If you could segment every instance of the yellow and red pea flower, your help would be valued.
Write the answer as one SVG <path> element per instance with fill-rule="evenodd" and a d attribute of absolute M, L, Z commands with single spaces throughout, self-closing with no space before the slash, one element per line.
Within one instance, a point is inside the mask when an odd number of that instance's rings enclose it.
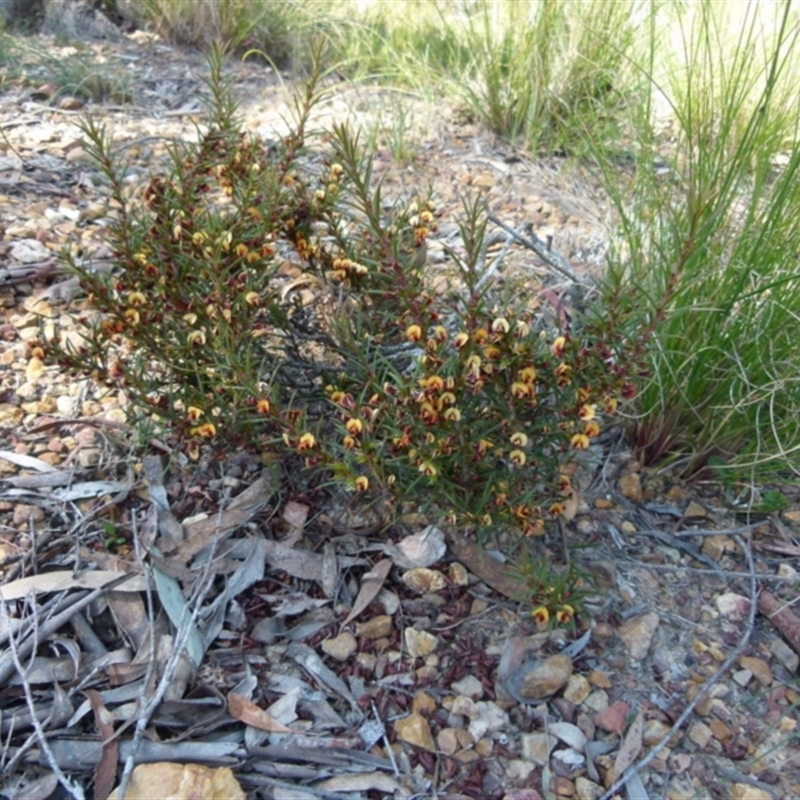
<path fill-rule="evenodd" d="M 611 397 L 607 397 L 603 399 L 603 404 L 605 412 L 611 415 L 615 413 L 618 406 L 618 402 L 617 398 Z"/>
<path fill-rule="evenodd" d="M 501 350 L 494 345 L 487 345 L 484 349 L 484 355 L 487 359 L 492 360 L 496 360 L 500 358 L 501 354 Z"/>
<path fill-rule="evenodd" d="M 490 440 L 484 439 L 480 439 L 476 448 L 479 456 L 482 457 L 491 449 L 495 446 Z"/>
<path fill-rule="evenodd" d="M 186 415 L 187 419 L 191 422 L 195 422 L 199 420 L 203 415 L 202 409 L 194 406 L 189 406 L 186 411 Z"/>
<path fill-rule="evenodd" d="M 509 458 L 516 466 L 521 467 L 526 463 L 527 458 L 525 452 L 521 450 L 516 449 L 509 452 Z"/>
<path fill-rule="evenodd" d="M 572 490 L 570 477 L 568 475 L 560 474 L 558 480 L 558 490 L 560 494 L 565 495 L 569 494 Z"/>
<path fill-rule="evenodd" d="M 251 306 L 254 307 L 258 306 L 260 302 L 260 295 L 254 291 L 250 291 L 246 293 L 244 298 L 246 303 Z"/>
<path fill-rule="evenodd" d="M 266 415 L 270 413 L 271 407 L 270 401 L 266 398 L 260 398 L 256 404 L 256 412 L 262 415 Z"/>
<path fill-rule="evenodd" d="M 559 502 L 555 502 L 550 506 L 549 511 L 553 516 L 559 516 L 563 515 L 564 511 L 564 505 Z"/>
<path fill-rule="evenodd" d="M 422 336 L 422 330 L 420 326 L 416 324 L 412 324 L 407 327 L 406 332 L 406 338 L 410 341 L 415 342 L 420 340 Z"/>
<path fill-rule="evenodd" d="M 552 346 L 552 350 L 555 356 L 559 358 L 562 356 L 567 342 L 566 337 L 562 336 L 558 336 L 554 341 Z"/>
<path fill-rule="evenodd" d="M 191 436 L 198 436 L 202 438 L 211 438 L 216 435 L 216 428 L 214 424 L 210 422 L 207 422 L 199 426 L 191 428 L 189 432 Z"/>
<path fill-rule="evenodd" d="M 584 433 L 578 433 L 573 435 L 571 439 L 571 446 L 576 449 L 587 449 L 590 444 L 590 440 L 588 436 Z"/>
<path fill-rule="evenodd" d="M 419 466 L 419 472 L 426 476 L 430 477 L 434 477 L 438 474 L 438 470 L 435 465 L 428 461 L 423 461 Z"/>
<path fill-rule="evenodd" d="M 522 339 L 527 338 L 530 333 L 530 327 L 527 322 L 521 320 L 516 323 L 514 332 L 517 338 Z"/>
<path fill-rule="evenodd" d="M 139 324 L 140 320 L 140 315 L 138 311 L 134 308 L 129 308 L 124 312 L 124 316 L 127 321 L 131 326 L 135 326 Z"/>
<path fill-rule="evenodd" d="M 494 320 L 491 325 L 491 329 L 494 333 L 503 335 L 507 333 L 510 329 L 510 324 L 508 320 L 503 317 L 499 317 Z"/>
<path fill-rule="evenodd" d="M 517 382 L 512 383 L 511 390 L 511 394 L 515 399 L 532 398 L 535 394 L 533 385 L 529 383 L 525 383 L 517 381 Z"/>
<path fill-rule="evenodd" d="M 480 376 L 480 372 L 482 361 L 479 355 L 473 354 L 467 360 L 465 366 L 466 371 L 474 378 L 478 378 Z"/>
<path fill-rule="evenodd" d="M 444 379 L 438 375 L 433 375 L 426 378 L 419 379 L 418 383 L 424 390 L 434 392 L 439 392 L 443 390 L 445 385 Z"/>
<path fill-rule="evenodd" d="M 481 346 L 481 345 L 485 344 L 489 337 L 489 333 L 487 329 L 483 328 L 479 328 L 473 333 L 473 338 L 477 345 Z"/>
<path fill-rule="evenodd" d="M 332 163 L 329 169 L 329 180 L 334 181 L 338 181 L 342 177 L 344 173 L 344 169 L 342 165 L 338 163 Z"/>
<path fill-rule="evenodd" d="M 594 419 L 596 415 L 596 410 L 594 404 L 585 404 L 580 407 L 579 412 L 579 417 L 581 420 L 588 421 Z"/>
<path fill-rule="evenodd" d="M 363 430 L 363 421 L 357 417 L 353 417 L 345 423 L 345 427 L 349 434 L 353 436 L 359 436 Z"/>
<path fill-rule="evenodd" d="M 536 377 L 536 371 L 533 366 L 529 366 L 522 369 L 518 371 L 517 376 L 517 380 L 522 383 L 531 384 L 535 381 Z"/>
<path fill-rule="evenodd" d="M 195 346 L 200 346 L 205 345 L 206 341 L 206 333 L 202 330 L 196 330 L 190 332 L 187 337 L 187 341 L 190 345 Z"/>
<path fill-rule="evenodd" d="M 421 405 L 420 416 L 427 425 L 432 425 L 436 423 L 438 419 L 438 413 L 432 404 L 428 402 L 426 402 Z"/>
<path fill-rule="evenodd" d="M 451 407 L 446 409 L 443 413 L 443 417 L 447 420 L 456 422 L 461 420 L 461 411 L 457 408 Z"/>
<path fill-rule="evenodd" d="M 584 430 L 585 435 L 591 438 L 596 437 L 600 432 L 600 425 L 596 422 L 592 421 L 587 423 Z"/>
<path fill-rule="evenodd" d="M 573 607 L 568 604 L 564 604 L 556 613 L 556 618 L 559 624 L 567 624 L 573 619 L 575 611 Z"/>
<path fill-rule="evenodd" d="M 368 477 L 364 476 L 358 476 L 355 481 L 355 485 L 356 491 L 363 492 L 368 490 L 369 486 L 369 481 Z"/>
<path fill-rule="evenodd" d="M 469 341 L 469 334 L 465 332 L 459 332 L 454 338 L 453 342 L 455 347 L 458 349 L 462 349 Z"/>
<path fill-rule="evenodd" d="M 528 436 L 523 432 L 516 432 L 511 435 L 510 440 L 512 444 L 518 447 L 525 447 L 528 442 Z"/>
<path fill-rule="evenodd" d="M 544 606 L 539 606 L 530 613 L 537 626 L 545 626 L 549 623 L 550 615 L 549 610 Z"/>
<path fill-rule="evenodd" d="M 347 450 L 353 449 L 357 445 L 356 439 L 352 436 L 346 435 L 348 436 L 343 437 L 342 443 L 343 447 Z"/>
<path fill-rule="evenodd" d="M 146 296 L 142 292 L 138 291 L 131 291 L 128 295 L 128 305 L 132 307 L 136 307 L 144 305 L 146 302 Z"/>
<path fill-rule="evenodd" d="M 239 242 L 235 248 L 235 252 L 238 257 L 243 258 L 247 256 L 249 252 L 249 249 L 246 244 Z"/>
<path fill-rule="evenodd" d="M 317 443 L 315 437 L 311 432 L 306 432 L 299 437 L 297 448 L 298 452 L 301 452 L 313 449 Z"/>
<path fill-rule="evenodd" d="M 590 390 L 584 387 L 577 388 L 576 394 L 577 402 L 581 404 L 585 403 L 589 400 L 590 394 Z"/>

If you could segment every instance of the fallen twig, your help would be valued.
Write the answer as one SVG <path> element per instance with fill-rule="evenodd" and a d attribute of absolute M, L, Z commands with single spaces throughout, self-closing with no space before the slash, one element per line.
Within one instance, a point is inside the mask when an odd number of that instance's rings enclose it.
<path fill-rule="evenodd" d="M 750 548 L 737 534 L 734 539 L 744 552 L 751 578 L 750 585 L 751 602 L 746 628 L 738 644 L 716 671 L 701 687 L 667 733 L 650 751 L 644 758 L 627 768 L 617 781 L 601 796 L 599 800 L 610 800 L 633 776 L 637 775 L 652 762 L 689 718 L 701 700 L 729 669 L 744 650 L 754 630 L 757 605 L 757 589 L 753 559 Z"/>

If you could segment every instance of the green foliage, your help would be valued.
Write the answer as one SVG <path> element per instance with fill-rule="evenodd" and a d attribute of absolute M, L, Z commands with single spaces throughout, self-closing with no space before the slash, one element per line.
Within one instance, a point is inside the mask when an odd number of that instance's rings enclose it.
<path fill-rule="evenodd" d="M 648 328 L 653 337 L 632 423 L 634 440 L 645 460 L 652 463 L 667 455 L 684 458 L 685 473 L 694 474 L 715 455 L 731 469 L 758 471 L 789 468 L 800 446 L 800 360 L 796 343 L 800 334 L 800 276 L 795 255 L 800 247 L 800 148 L 797 135 L 800 116 L 783 89 L 800 30 L 792 20 L 788 4 L 780 4 L 772 38 L 762 39 L 761 19 L 749 11 L 735 41 L 723 47 L 723 25 L 714 2 L 701 2 L 685 35 L 684 69 L 667 68 L 675 89 L 659 84 L 674 120 L 672 143 L 656 137 L 656 108 L 647 105 L 631 125 L 638 134 L 636 168 L 629 180 L 621 180 L 618 169 L 609 165 L 601 177 L 616 205 L 620 224 L 607 276 L 606 303 L 611 308 L 624 304 L 631 312 L 630 337 Z M 656 56 L 654 49 L 643 70 L 655 80 Z"/>
<path fill-rule="evenodd" d="M 463 250 L 451 253 L 457 271 L 451 293 L 435 293 L 424 269 L 426 240 L 438 223 L 430 199 L 390 203 L 372 180 L 372 162 L 346 127 L 336 126 L 327 135 L 328 155 L 314 154 L 307 139 L 308 115 L 319 97 L 320 59 L 299 100 L 296 126 L 274 151 L 241 131 L 222 71 L 221 52 L 211 58 L 209 126 L 194 143 L 173 146 L 170 168 L 151 178 L 140 199 L 132 200 L 123 181 L 124 165 L 101 127 L 89 119 L 83 124 L 88 147 L 106 177 L 119 217 L 110 234 L 116 269 L 103 274 L 69 261 L 88 297 L 82 333 L 62 336 L 46 344 L 49 357 L 72 374 L 88 375 L 125 391 L 135 420 L 161 425 L 190 456 L 197 457 L 203 442 L 218 448 L 255 446 L 301 460 L 312 474 L 328 475 L 357 491 L 430 511 L 435 517 L 478 527 L 502 521 L 528 534 L 542 534 L 546 518 L 560 514 L 571 487 L 561 466 L 599 434 L 601 416 L 614 413 L 633 351 L 622 351 L 613 338 L 613 319 L 568 331 L 545 330 L 533 310 L 535 294 L 519 287 L 503 292 L 493 286 L 483 258 L 486 220 L 479 202 L 467 202 L 461 226 Z M 300 296 L 291 287 L 311 286 Z"/>

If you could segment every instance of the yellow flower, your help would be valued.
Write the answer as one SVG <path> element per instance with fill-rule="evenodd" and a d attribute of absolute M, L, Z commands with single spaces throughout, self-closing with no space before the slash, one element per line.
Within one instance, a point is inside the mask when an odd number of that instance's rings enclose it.
<path fill-rule="evenodd" d="M 232 241 L 232 233 L 229 231 L 227 231 L 217 238 L 217 242 L 226 253 L 230 248 Z"/>
<path fill-rule="evenodd" d="M 495 360 L 499 358 L 501 354 L 501 352 L 499 348 L 493 345 L 487 345 L 484 349 L 484 354 L 487 359 L 491 360 Z"/>
<path fill-rule="evenodd" d="M 568 364 L 563 362 L 558 365 L 554 371 L 555 375 L 559 377 L 567 375 L 571 370 L 571 366 Z"/>
<path fill-rule="evenodd" d="M 443 406 L 444 405 L 453 405 L 456 401 L 456 397 L 453 392 L 447 391 L 442 393 L 439 398 Z"/>
<path fill-rule="evenodd" d="M 254 291 L 251 291 L 246 293 L 244 298 L 246 303 L 251 306 L 258 306 L 260 302 L 260 297 L 258 293 Z"/>
<path fill-rule="evenodd" d="M 503 334 L 507 333 L 510 329 L 510 325 L 507 319 L 503 317 L 499 317 L 492 322 L 491 328 L 494 333 Z"/>
<path fill-rule="evenodd" d="M 356 478 L 355 485 L 356 490 L 361 492 L 366 491 L 369 487 L 369 479 L 365 476 L 360 476 Z"/>
<path fill-rule="evenodd" d="M 614 414 L 617 409 L 618 404 L 618 400 L 613 397 L 606 397 L 603 402 L 604 408 L 608 414 Z"/>
<path fill-rule="evenodd" d="M 557 611 L 556 616 L 557 621 L 561 624 L 565 624 L 571 621 L 574 615 L 574 609 L 571 605 L 565 604 Z"/>
<path fill-rule="evenodd" d="M 409 341 L 415 342 L 420 340 L 422 335 L 422 331 L 420 326 L 416 324 L 411 324 L 406 330 L 406 336 Z"/>
<path fill-rule="evenodd" d="M 330 166 L 329 173 L 329 179 L 332 181 L 338 181 L 342 176 L 344 172 L 344 169 L 342 165 L 338 163 L 334 163 Z"/>
<path fill-rule="evenodd" d="M 512 444 L 518 447 L 525 447 L 528 442 L 528 437 L 525 433 L 521 432 L 516 432 L 510 436 L 510 440 Z"/>
<path fill-rule="evenodd" d="M 591 438 L 597 436 L 600 432 L 600 425 L 596 422 L 588 422 L 585 427 L 584 432 L 587 436 Z"/>
<path fill-rule="evenodd" d="M 208 237 L 205 233 L 201 231 L 196 231 L 192 236 L 192 240 L 194 244 L 199 246 L 206 242 Z"/>
<path fill-rule="evenodd" d="M 299 440 L 297 448 L 299 452 L 312 449 L 316 446 L 316 440 L 313 434 L 307 432 L 302 435 Z"/>
<path fill-rule="evenodd" d="M 563 336 L 559 336 L 554 340 L 552 348 L 555 355 L 560 358 L 562 356 L 566 343 L 566 338 Z"/>
<path fill-rule="evenodd" d="M 354 448 L 356 444 L 356 439 L 351 436 L 344 436 L 342 442 L 345 449 L 349 450 Z"/>
<path fill-rule="evenodd" d="M 216 435 L 216 429 L 213 423 L 208 422 L 190 429 L 190 435 L 197 436 L 204 438 L 211 438 Z"/>
<path fill-rule="evenodd" d="M 514 398 L 519 399 L 534 396 L 533 386 L 531 384 L 519 382 L 513 382 L 511 388 L 511 393 Z"/>
<path fill-rule="evenodd" d="M 351 418 L 346 422 L 345 426 L 348 433 L 354 436 L 358 435 L 362 432 L 363 428 L 363 423 L 361 419 L 357 418 Z"/>
<path fill-rule="evenodd" d="M 557 502 L 550 505 L 549 512 L 554 516 L 561 516 L 564 512 L 564 508 L 563 503 Z"/>
<path fill-rule="evenodd" d="M 133 326 L 137 325 L 140 321 L 140 314 L 136 309 L 130 308 L 125 311 L 124 315 L 129 324 Z"/>
<path fill-rule="evenodd" d="M 490 449 L 494 446 L 492 442 L 486 439 L 481 439 L 478 444 L 477 449 L 479 456 L 483 457 Z"/>
<path fill-rule="evenodd" d="M 440 343 L 445 341 L 448 337 L 448 332 L 444 326 L 439 325 L 434 328 L 433 336 Z"/>
<path fill-rule="evenodd" d="M 241 258 L 243 258 L 247 256 L 249 252 L 249 248 L 243 243 L 238 243 L 235 249 L 236 254 Z"/>
<path fill-rule="evenodd" d="M 523 451 L 515 449 L 510 452 L 509 457 L 514 464 L 519 467 L 523 466 L 526 462 L 526 455 Z"/>
<path fill-rule="evenodd" d="M 425 389 L 433 391 L 441 391 L 444 387 L 444 379 L 438 375 L 433 375 L 427 378 L 421 378 L 418 383 Z"/>
<path fill-rule="evenodd" d="M 429 477 L 433 477 L 437 475 L 438 471 L 436 467 L 432 463 L 428 461 L 424 461 L 419 467 L 419 471 L 424 475 Z"/>
<path fill-rule="evenodd" d="M 262 398 L 257 401 L 256 405 L 256 409 L 257 413 L 262 415 L 266 415 L 270 413 L 271 405 L 269 400 L 265 398 Z"/>
<path fill-rule="evenodd" d="M 560 494 L 566 495 L 570 493 L 572 489 L 570 477 L 568 475 L 560 474 L 558 480 L 558 490 Z"/>
<path fill-rule="evenodd" d="M 478 328 L 474 333 L 473 337 L 475 342 L 479 345 L 483 345 L 487 340 L 489 336 L 489 332 L 484 328 Z"/>
<path fill-rule="evenodd" d="M 478 355 L 472 354 L 467 360 L 465 365 L 468 372 L 475 378 L 479 377 L 481 364 L 482 363 L 481 359 Z"/>
<path fill-rule="evenodd" d="M 571 445 L 576 449 L 584 449 L 588 448 L 590 444 L 590 440 L 587 434 L 579 433 L 572 436 L 571 441 Z"/>
<path fill-rule="evenodd" d="M 548 624 L 550 617 L 549 610 L 544 606 L 539 606 L 530 613 L 538 627 L 539 626 L 544 626 Z"/>
<path fill-rule="evenodd" d="M 187 341 L 190 345 L 195 346 L 200 346 L 206 344 L 206 336 L 204 330 L 196 330 L 189 333 L 187 337 Z"/>
<path fill-rule="evenodd" d="M 526 338 L 530 333 L 530 326 L 526 322 L 522 321 L 517 321 L 515 328 L 515 334 L 519 339 Z"/>
<path fill-rule="evenodd" d="M 591 420 L 595 418 L 595 406 L 590 404 L 581 406 L 579 412 L 579 416 L 581 420 L 587 421 Z"/>
<path fill-rule="evenodd" d="M 459 421 L 461 418 L 461 413 L 459 409 L 451 407 L 447 409 L 443 412 L 444 419 L 451 421 Z"/>
<path fill-rule="evenodd" d="M 536 369 L 532 366 L 521 369 L 517 374 L 518 381 L 523 383 L 530 384 L 534 382 L 536 377 Z"/>
<path fill-rule="evenodd" d="M 469 341 L 469 334 L 465 332 L 459 332 L 454 338 L 454 344 L 457 349 L 462 349 Z"/>
<path fill-rule="evenodd" d="M 128 304 L 133 307 L 144 305 L 146 301 L 146 296 L 141 292 L 137 291 L 133 291 L 128 294 Z"/>
<path fill-rule="evenodd" d="M 188 420 L 192 422 L 198 421 L 202 417 L 203 413 L 202 409 L 197 407 L 191 406 L 187 410 L 186 415 Z"/>

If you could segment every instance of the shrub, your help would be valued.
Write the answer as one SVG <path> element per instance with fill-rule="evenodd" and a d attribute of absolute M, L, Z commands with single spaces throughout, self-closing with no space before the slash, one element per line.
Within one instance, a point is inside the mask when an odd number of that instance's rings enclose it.
<path fill-rule="evenodd" d="M 438 224 L 431 198 L 389 202 L 372 180 L 371 162 L 347 128 L 337 125 L 324 136 L 310 136 L 307 129 L 320 75 L 319 60 L 298 101 L 294 130 L 273 150 L 240 130 L 218 50 L 211 59 L 209 126 L 194 143 L 174 145 L 168 169 L 150 179 L 140 199 L 128 197 L 119 160 L 102 128 L 87 119 L 83 130 L 120 213 L 110 233 L 116 265 L 112 273 L 99 273 L 69 261 L 88 296 L 82 336 L 60 337 L 46 345 L 51 358 L 72 374 L 84 374 L 125 390 L 139 424 L 160 424 L 194 458 L 204 444 L 218 450 L 248 446 L 274 450 L 301 461 L 312 475 L 329 476 L 356 491 L 429 510 L 434 518 L 477 527 L 504 522 L 527 534 L 542 534 L 546 518 L 560 514 L 571 489 L 566 465 L 576 451 L 588 448 L 628 387 L 627 370 L 643 355 L 615 334 L 615 318 L 576 320 L 571 330 L 548 329 L 536 309 L 537 291 L 525 285 L 497 288 L 483 259 L 487 221 L 480 203 L 467 201 L 461 225 L 462 250 L 450 252 L 455 268 L 449 292 L 436 291 L 424 266 L 426 240 Z"/>

